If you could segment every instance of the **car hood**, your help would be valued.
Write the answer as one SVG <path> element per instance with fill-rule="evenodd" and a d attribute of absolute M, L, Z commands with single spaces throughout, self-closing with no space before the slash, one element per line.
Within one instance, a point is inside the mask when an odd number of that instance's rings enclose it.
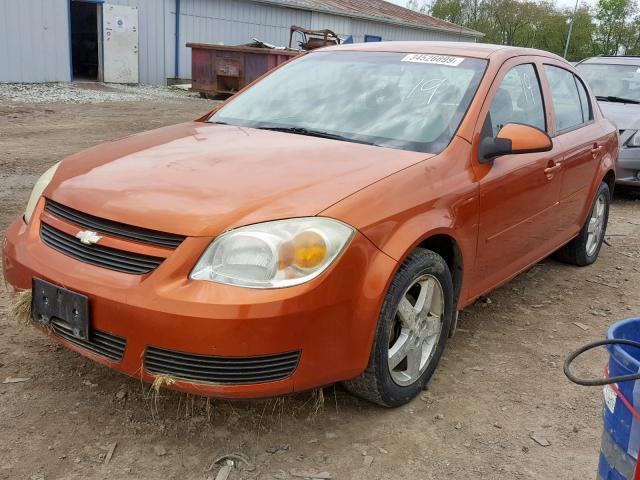
<path fill-rule="evenodd" d="M 96 146 L 65 159 L 44 194 L 48 198 L 78 210 L 100 217 L 141 227 L 190 236 L 212 236 L 230 228 L 268 220 L 315 215 L 344 198 L 391 174 L 432 156 L 428 154 L 391 149 L 307 136 L 198 122 L 191 122 L 135 135 Z"/>
<path fill-rule="evenodd" d="M 614 123 L 619 130 L 626 130 L 631 129 L 636 130 L 640 129 L 640 105 L 636 104 L 628 104 L 600 101 L 598 103 L 605 117 L 606 117 Z"/>

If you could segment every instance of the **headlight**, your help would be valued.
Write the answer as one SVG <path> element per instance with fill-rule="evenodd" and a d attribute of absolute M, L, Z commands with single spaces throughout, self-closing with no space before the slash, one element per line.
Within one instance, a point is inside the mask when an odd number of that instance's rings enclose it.
<path fill-rule="evenodd" d="M 215 239 L 199 260 L 190 275 L 190 279 L 208 281 L 253 288 L 282 288 L 300 284 L 315 278 L 328 268 L 344 249 L 354 234 L 354 229 L 336 220 L 315 217 L 292 219 L 268 222 L 235 229 L 228 232 Z"/>
<path fill-rule="evenodd" d="M 24 219 L 26 223 L 29 223 L 34 210 L 44 190 L 51 181 L 57 170 L 61 162 L 58 162 L 48 169 L 37 181 L 33 189 L 24 214 Z"/>
<path fill-rule="evenodd" d="M 632 148 L 636 148 L 640 147 L 640 131 L 636 131 L 629 139 L 626 144 L 626 146 Z"/>

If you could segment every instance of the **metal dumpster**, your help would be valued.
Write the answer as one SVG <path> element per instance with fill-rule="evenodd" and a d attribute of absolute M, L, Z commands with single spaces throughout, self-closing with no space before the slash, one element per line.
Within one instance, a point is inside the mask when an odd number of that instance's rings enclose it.
<path fill-rule="evenodd" d="M 192 48 L 192 90 L 197 91 L 206 96 L 213 96 L 223 94 L 233 94 L 262 75 L 280 64 L 301 53 L 294 50 L 273 49 L 242 46 L 229 46 L 193 43 L 187 43 L 187 47 Z"/>

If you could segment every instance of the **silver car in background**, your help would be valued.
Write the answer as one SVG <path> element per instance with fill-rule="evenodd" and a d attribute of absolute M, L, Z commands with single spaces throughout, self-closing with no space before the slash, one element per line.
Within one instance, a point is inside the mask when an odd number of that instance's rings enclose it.
<path fill-rule="evenodd" d="M 624 56 L 600 56 L 586 59 L 578 63 L 576 67 L 587 82 L 597 99 L 603 114 L 618 126 L 620 137 L 620 151 L 617 168 L 617 184 L 640 188 L 640 57 Z"/>

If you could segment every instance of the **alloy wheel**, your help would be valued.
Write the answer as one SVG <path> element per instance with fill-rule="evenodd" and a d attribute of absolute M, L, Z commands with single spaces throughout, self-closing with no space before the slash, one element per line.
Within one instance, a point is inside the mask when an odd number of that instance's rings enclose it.
<path fill-rule="evenodd" d="M 600 243 L 602 236 L 604 233 L 604 227 L 606 208 L 606 200 L 605 196 L 602 192 L 597 198 L 595 203 L 589 220 L 587 229 L 588 235 L 586 245 L 586 254 L 590 257 L 595 253 Z"/>
<path fill-rule="evenodd" d="M 442 330 L 442 320 L 444 313 L 444 296 L 441 284 L 433 275 L 427 274 L 416 279 L 403 295 L 398 305 L 395 316 L 395 322 L 391 330 L 388 353 L 388 367 L 393 381 L 400 386 L 410 385 L 419 379 L 426 369 L 435 353 L 437 344 Z"/>

